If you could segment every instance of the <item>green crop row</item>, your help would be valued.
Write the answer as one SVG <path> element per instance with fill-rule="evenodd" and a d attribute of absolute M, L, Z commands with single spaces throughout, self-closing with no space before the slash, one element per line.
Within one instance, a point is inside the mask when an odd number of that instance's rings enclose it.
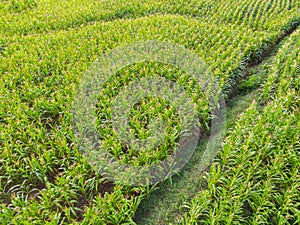
<path fill-rule="evenodd" d="M 299 128 L 300 114 L 299 103 L 300 72 L 299 68 L 300 57 L 299 53 L 300 39 L 300 30 L 297 30 L 285 43 L 280 49 L 274 60 L 270 75 L 262 74 L 269 77 L 262 87 L 261 103 L 266 105 L 261 111 L 256 107 L 260 103 L 255 101 L 236 123 L 232 131 L 228 134 L 218 160 L 212 166 L 207 176 L 207 189 L 198 193 L 186 206 L 188 210 L 182 218 L 182 224 L 299 224 L 300 177 L 299 172 L 300 161 L 299 154 L 300 147 L 299 142 Z"/>
<path fill-rule="evenodd" d="M 121 24 L 117 21 L 104 24 L 100 23 L 68 31 L 61 31 L 41 36 L 30 36 L 22 38 L 17 38 L 2 52 L 1 63 L 1 129 L 1 193 L 5 211 L 4 224 L 14 217 L 12 223 L 16 223 L 19 219 L 28 218 L 29 222 L 38 221 L 70 221 L 75 218 L 79 219 L 84 206 L 90 206 L 87 210 L 86 215 L 97 214 L 99 219 L 115 224 L 130 220 L 137 204 L 137 198 L 132 197 L 138 194 L 142 198 L 145 188 L 134 193 L 131 189 L 124 192 L 118 191 L 118 186 L 110 189 L 105 188 L 99 191 L 99 186 L 105 186 L 105 182 L 99 177 L 95 175 L 77 150 L 72 132 L 72 118 L 71 111 L 73 98 L 78 84 L 83 73 L 98 55 L 119 45 L 145 39 L 153 39 L 172 42 L 193 49 L 206 60 L 219 67 L 220 72 L 215 72 L 220 76 L 232 68 L 226 68 L 230 63 L 234 68 L 238 66 L 244 55 L 240 54 L 267 34 L 260 32 L 253 33 L 243 29 L 233 37 L 231 28 L 223 26 L 211 26 L 207 30 L 207 24 L 176 16 L 155 16 L 147 18 L 125 21 Z M 133 73 L 133 69 L 127 68 L 122 75 Z M 103 198 L 99 196 L 99 192 L 103 194 L 107 193 Z M 234 41 L 237 37 L 245 42 Z M 92 219 L 92 216 L 85 216 L 86 220 Z M 220 79 L 220 83 L 226 81 L 225 74 L 224 79 Z M 144 65 L 146 72 L 150 68 Z M 148 110 L 153 110 L 151 104 Z M 94 203 L 90 199 L 97 199 Z"/>
<path fill-rule="evenodd" d="M 99 21 L 108 21 L 125 18 L 135 18 L 155 14 L 178 14 L 196 18 L 201 21 L 217 24 L 222 23 L 229 23 L 241 26 L 246 26 L 255 30 L 267 30 L 272 32 L 281 30 L 288 26 L 299 24 L 299 2 L 295 0 L 284 1 L 264 0 L 255 1 L 249 0 L 241 2 L 235 0 L 225 1 L 202 1 L 191 0 L 187 2 L 178 0 L 158 1 L 126 1 L 122 0 L 114 1 L 101 0 L 101 1 L 92 0 L 84 1 L 80 0 L 72 1 L 60 1 L 54 0 L 50 1 L 20 0 L 12 0 L 1 3 L 0 7 L 1 11 L 0 27 L 5 36 L 12 36 L 16 34 L 26 35 L 50 31 L 60 29 L 66 29 L 79 26 L 84 26 L 88 23 L 93 23 Z"/>
<path fill-rule="evenodd" d="M 252 1 L 250 0 L 241 2 L 233 0 L 228 1 L 222 1 L 217 12 L 213 14 L 213 18 L 212 21 L 216 21 L 220 20 L 226 23 L 231 23 L 244 26 L 251 28 L 255 30 L 262 30 L 272 32 L 281 30 L 283 27 L 292 25 L 299 24 L 299 10 L 300 6 L 298 1 L 276 1 L 272 0 L 268 1 Z M 286 22 L 289 17 L 290 23 Z"/>
<path fill-rule="evenodd" d="M 93 171 L 77 148 L 72 128 L 72 102 L 78 85 L 85 71 L 98 56 L 119 46 L 143 40 L 157 40 L 177 44 L 190 49 L 206 62 L 218 80 L 224 94 L 228 94 L 242 74 L 248 62 L 276 41 L 282 30 L 296 18 L 297 2 L 291 1 L 287 4 L 273 4 L 265 16 L 257 16 L 246 11 L 259 29 L 255 30 L 249 29 L 243 17 L 236 17 L 240 7 L 236 1 L 228 1 L 228 6 L 222 1 L 189 1 L 189 5 L 184 1 L 113 1 L 35 1 L 1 1 L 0 80 L 0 184 L 1 224 L 25 224 L 60 224 L 80 221 L 84 224 L 110 224 L 133 223 L 132 218 L 139 203 L 144 196 L 152 190 L 148 187 L 131 188 L 107 181 Z M 185 86 L 185 75 L 165 65 L 150 63 L 144 63 L 127 67 L 120 71 L 115 80 L 107 83 L 106 95 L 99 99 L 99 119 L 103 119 L 100 114 L 110 115 L 111 89 L 120 88 L 134 77 L 142 77 L 144 72 L 150 76 L 156 74 L 170 78 Z M 175 128 L 178 122 L 172 109 L 166 110 L 165 114 L 159 114 L 166 105 L 157 99 L 152 99 L 135 109 L 136 116 L 132 116 L 132 124 L 137 132 L 143 131 L 143 117 L 159 115 L 166 119 L 171 115 L 176 119 L 166 121 Z M 166 157 L 169 148 L 158 149 L 154 154 L 137 156 L 123 154 L 122 149 L 114 139 L 107 139 L 113 146 L 112 152 L 123 161 L 139 164 L 150 164 L 154 161 Z M 189 91 L 197 104 L 204 129 L 208 129 L 210 114 L 205 101 L 201 100 L 201 93 Z M 233 9 L 231 18 L 240 18 L 233 21 L 229 20 L 221 10 Z M 167 13 L 197 16 L 197 20 L 178 15 L 146 15 Z M 169 132 L 170 138 L 167 148 L 174 146 L 175 135 Z M 104 135 L 110 135 L 110 126 L 100 128 Z M 266 6 L 259 1 L 252 6 L 259 9 Z M 271 24 L 280 20 L 279 30 Z M 270 28 L 267 32 L 263 30 L 261 23 Z M 138 135 L 147 135 L 146 131 Z M 249 4 L 255 1 L 244 1 Z M 229 23 L 217 24 L 222 21 Z M 143 18 L 129 18 L 143 16 Z"/>
<path fill-rule="evenodd" d="M 179 16 L 152 16 L 134 20 L 109 22 L 104 24 L 98 23 L 80 28 L 67 31 L 61 31 L 41 36 L 31 36 L 24 38 L 15 37 L 11 41 L 2 51 L 2 72 L 6 78 L 5 85 L 11 88 L 18 87 L 21 82 L 25 79 L 34 79 L 30 83 L 41 82 L 66 81 L 66 79 L 62 80 L 63 74 L 70 70 L 76 73 L 83 72 L 87 67 L 87 63 L 96 59 L 97 54 L 104 52 L 124 42 L 132 42 L 140 40 L 145 40 L 154 39 L 176 43 L 194 51 L 209 65 L 212 71 L 220 80 L 220 85 L 226 94 L 234 84 L 238 77 L 242 75 L 242 71 L 255 52 L 263 51 L 267 45 L 275 42 L 276 37 L 273 33 L 269 34 L 264 32 L 253 31 L 241 27 L 237 28 L 233 25 L 209 25 L 193 19 L 189 19 Z M 22 75 L 25 74 L 34 74 L 28 78 Z M 173 27 L 174 29 L 168 31 L 167 27 Z M 59 74 L 58 79 L 52 79 Z M 11 59 L 9 55 L 15 56 Z"/>

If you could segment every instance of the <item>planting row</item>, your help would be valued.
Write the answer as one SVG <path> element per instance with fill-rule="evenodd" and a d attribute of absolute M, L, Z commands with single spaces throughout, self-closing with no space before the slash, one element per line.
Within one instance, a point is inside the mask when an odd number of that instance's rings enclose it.
<path fill-rule="evenodd" d="M 239 25 L 246 26 L 255 30 L 267 30 L 271 32 L 277 32 L 285 28 L 299 24 L 299 2 L 295 0 L 284 1 L 264 0 L 255 1 L 249 0 L 241 2 L 235 0 L 225 1 L 200 1 L 192 0 L 187 2 L 170 0 L 166 1 L 129 1 L 120 0 L 111 2 L 106 0 L 97 1 L 93 0 L 84 1 L 80 0 L 72 1 L 59 1 L 55 0 L 51 1 L 21 0 L 14 0 L 1 3 L 1 20 L 0 24 L 5 36 L 12 36 L 16 34 L 25 35 L 60 29 L 65 29 L 73 27 L 81 26 L 98 21 L 109 21 L 117 19 L 135 18 L 153 14 L 178 14 L 198 18 L 199 20 L 217 24 L 222 23 L 229 23 Z"/>
<path fill-rule="evenodd" d="M 1 63 L 1 105 L 0 109 L 1 135 L 1 193 L 3 197 L 4 221 L 24 219 L 31 221 L 70 221 L 74 219 L 81 220 L 85 205 L 90 207 L 85 209 L 85 220 L 89 221 L 95 214 L 100 221 L 117 224 L 131 219 L 139 200 L 147 192 L 147 187 L 136 189 L 121 187 L 105 181 L 93 172 L 78 150 L 74 140 L 72 128 L 72 101 L 81 78 L 88 67 L 100 54 L 120 45 L 144 39 L 154 39 L 179 44 L 193 50 L 211 66 L 212 70 L 219 78 L 221 87 L 231 86 L 232 74 L 248 56 L 249 52 L 259 48 L 267 34 L 262 32 L 251 32 L 246 29 L 235 30 L 229 26 L 214 26 L 177 16 L 153 16 L 130 21 L 104 23 L 99 23 L 81 28 L 53 33 L 42 36 L 15 37 L 12 43 L 2 52 Z M 120 73 L 121 85 L 123 78 L 138 77 L 143 74 L 168 76 L 180 84 L 185 85 L 185 76 L 175 74 L 182 74 L 166 65 L 146 63 L 125 68 Z M 118 158 L 135 163 L 148 164 L 169 154 L 162 149 L 157 152 L 162 154 L 141 155 L 136 162 L 135 155 L 123 156 L 122 148 L 116 148 L 112 150 Z M 159 109 L 157 105 L 164 107 L 164 103 L 154 101 L 143 104 L 146 110 L 135 109 L 136 113 L 156 113 Z M 209 119 L 209 112 L 205 106 L 208 102 L 198 101 L 199 114 L 202 120 L 202 125 L 205 130 Z M 100 113 L 110 115 L 110 107 L 104 107 L 112 96 L 105 96 L 99 103 Z M 112 82 L 107 84 L 107 94 L 111 87 L 123 87 Z M 195 102 L 201 97 L 201 93 L 194 92 Z M 176 119 L 169 122 L 176 127 Z M 102 130 L 109 133 L 109 126 Z M 143 119 L 133 117 L 132 121 Z M 173 141 L 167 147 L 171 148 Z"/>
<path fill-rule="evenodd" d="M 35 223 L 66 223 L 80 221 L 87 224 L 109 224 L 132 223 L 132 217 L 143 196 L 151 191 L 148 187 L 131 188 L 105 180 L 93 171 L 77 148 L 72 128 L 72 102 L 81 79 L 85 71 L 98 56 L 116 47 L 143 40 L 158 40 L 181 45 L 191 50 L 207 63 L 226 96 L 241 75 L 247 63 L 253 58 L 259 58 L 268 45 L 273 44 L 284 29 L 295 17 L 296 1 L 291 1 L 287 4 L 272 4 L 265 17 L 246 11 L 247 17 L 251 17 L 256 31 L 251 30 L 243 18 L 236 15 L 238 4 L 234 2 L 226 4 L 222 1 L 200 2 L 193 1 L 181 8 L 185 2 L 176 1 L 151 3 L 138 1 L 134 2 L 115 1 L 112 5 L 111 1 L 68 1 L 64 2 L 34 1 L 7 1 L 1 4 L 1 25 L 5 33 L 1 34 L 0 56 L 0 177 L 1 209 L 0 224 Z M 166 145 L 149 154 L 136 155 L 132 152 L 128 151 L 115 140 L 109 124 L 100 124 L 111 116 L 111 99 L 131 80 L 147 76 L 163 76 L 172 80 L 186 88 L 197 106 L 202 129 L 209 129 L 210 112 L 202 93 L 193 86 L 189 86 L 188 75 L 181 71 L 160 63 L 147 62 L 126 67 L 118 72 L 112 81 L 107 83 L 99 98 L 98 127 L 116 157 L 125 162 L 140 165 L 150 164 L 167 156 L 174 145 L 177 136 L 173 133 L 178 123 L 176 112 L 159 99 L 147 99 L 133 109 L 134 114 L 131 118 L 131 124 L 138 136 L 147 137 L 147 118 L 158 115 L 165 119 L 170 117 L 175 118 L 167 121 L 170 126 Z M 191 14 L 199 19 L 194 19 L 176 15 L 162 15 L 144 16 L 152 13 L 168 13 Z M 224 16 L 221 10 L 230 7 L 236 10 L 232 12 L 232 18 L 241 18 L 235 22 Z M 143 16 L 143 18 L 85 24 L 89 22 Z M 278 31 L 267 18 L 277 19 L 281 21 Z M 253 1 L 247 1 L 252 8 L 266 7 L 259 0 L 256 6 Z M 19 36 L 14 34 L 34 34 L 42 31 L 54 31 L 40 35 Z M 213 21 L 230 22 L 223 25 L 209 23 Z M 270 28 L 269 32 L 265 32 L 262 24 Z M 266 90 L 265 96 L 270 96 Z M 100 6 L 106 10 L 99 10 Z M 286 12 L 290 15 L 285 18 Z M 200 22 L 204 18 L 206 22 Z"/>
<path fill-rule="evenodd" d="M 299 141 L 299 113 L 300 57 L 299 53 L 300 39 L 300 30 L 297 30 L 278 51 L 269 74 L 261 74 L 268 77 L 261 90 L 261 97 L 259 102 L 254 101 L 250 108 L 239 119 L 226 139 L 218 160 L 212 166 L 207 176 L 208 188 L 198 193 L 186 206 L 188 210 L 182 218 L 182 224 L 244 223 L 249 224 L 299 224 L 299 189 L 300 180 L 299 169 L 300 163 L 299 152 L 300 148 Z M 260 112 L 260 104 L 265 106 Z"/>

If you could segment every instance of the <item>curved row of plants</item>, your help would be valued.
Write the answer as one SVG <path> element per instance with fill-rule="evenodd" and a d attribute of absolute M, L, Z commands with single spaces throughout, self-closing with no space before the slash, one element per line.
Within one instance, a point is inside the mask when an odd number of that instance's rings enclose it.
<path fill-rule="evenodd" d="M 213 65 L 220 67 L 214 71 L 220 78 L 220 84 L 225 83 L 229 78 L 232 68 L 226 68 L 230 64 L 233 68 L 238 67 L 243 57 L 240 53 L 250 48 L 250 42 L 254 47 L 258 39 L 262 39 L 266 34 L 262 32 L 253 33 L 243 29 L 236 31 L 237 35 L 231 36 L 232 31 L 230 27 L 222 26 L 211 26 L 207 30 L 207 24 L 177 16 L 155 16 L 122 23 L 114 22 L 96 24 L 73 30 L 59 32 L 41 36 L 30 36 L 19 39 L 3 51 L 1 61 L 1 116 L 1 193 L 4 197 L 5 213 L 7 223 L 14 215 L 15 221 L 21 218 L 31 221 L 71 221 L 75 218 L 79 219 L 84 206 L 90 205 L 85 214 L 85 220 L 96 219 L 94 215 L 104 223 L 120 223 L 126 221 L 130 221 L 138 202 L 137 195 L 142 196 L 148 188 L 142 187 L 134 190 L 109 183 L 105 184 L 102 178 L 94 173 L 76 148 L 72 131 L 72 117 L 71 111 L 73 98 L 80 78 L 91 63 L 102 53 L 119 45 L 145 39 L 154 39 L 176 43 L 192 49 Z M 137 74 L 141 71 L 149 71 L 149 75 L 159 72 L 165 74 L 166 66 L 144 64 L 136 68 L 128 68 L 120 74 L 126 77 Z M 155 110 L 155 104 L 150 104 L 146 111 Z M 108 91 L 114 83 L 107 86 Z M 241 38 L 244 42 L 235 40 Z M 224 50 L 219 50 L 222 44 Z M 170 31 L 169 27 L 176 27 Z"/>
<path fill-rule="evenodd" d="M 217 24 L 222 23 L 228 23 L 245 26 L 255 30 L 267 30 L 272 32 L 282 30 L 287 25 L 289 20 L 292 24 L 299 23 L 299 2 L 295 0 L 281 1 L 268 0 L 268 1 L 261 0 L 255 1 L 250 0 L 239 2 L 234 0 L 222 1 L 193 0 L 185 1 L 178 0 L 158 1 L 139 1 L 135 0 L 127 1 L 123 0 L 113 1 L 103 0 L 99 1 L 93 0 L 60 1 L 56 0 L 49 1 L 43 0 L 9 0 L 0 3 L 1 14 L 0 25 L 1 30 L 5 33 L 4 36 L 35 34 L 52 31 L 60 29 L 66 29 L 81 26 L 99 21 L 110 21 L 118 19 L 127 19 L 147 16 L 155 14 L 173 14 L 196 18 L 201 21 Z"/>
<path fill-rule="evenodd" d="M 182 224 L 226 224 L 230 223 L 261 224 L 299 224 L 299 188 L 300 180 L 299 169 L 300 163 L 299 152 L 300 148 L 299 141 L 300 111 L 299 107 L 300 81 L 300 57 L 299 53 L 300 39 L 300 29 L 291 36 L 279 50 L 273 62 L 272 68 L 261 75 L 268 77 L 262 87 L 259 101 L 253 101 L 252 105 L 246 110 L 229 133 L 226 139 L 219 157 L 213 164 L 207 174 L 207 189 L 200 192 L 185 206 L 189 209 L 182 217 Z M 260 103 L 264 106 L 260 112 L 259 107 Z"/>
<path fill-rule="evenodd" d="M 254 54 L 264 50 L 269 45 L 274 43 L 279 35 L 283 32 L 284 26 L 291 25 L 296 14 L 292 13 L 286 18 L 284 13 L 280 14 L 282 25 L 281 30 L 254 31 L 245 25 L 241 16 L 241 23 L 212 24 L 178 15 L 159 15 L 127 20 L 87 24 L 89 15 L 95 11 L 90 11 L 95 1 L 88 1 L 84 13 L 77 6 L 83 2 L 61 3 L 60 16 L 53 14 L 59 21 L 47 19 L 48 6 L 53 10 L 57 5 L 50 6 L 41 1 L 34 7 L 21 13 L 4 9 L 2 18 L 5 33 L 1 34 L 5 44 L 1 46 L 0 75 L 0 147 L 1 153 L 0 162 L 1 224 L 18 224 L 20 221 L 25 224 L 42 223 L 66 223 L 82 221 L 83 223 L 108 224 L 133 223 L 132 219 L 135 211 L 143 196 L 151 191 L 149 187 L 132 188 L 110 182 L 95 174 L 78 150 L 73 138 L 71 108 L 77 85 L 87 68 L 99 55 L 118 46 L 141 40 L 158 40 L 178 44 L 194 51 L 207 63 L 218 80 L 226 95 L 241 76 L 243 70 Z M 160 73 L 168 77 L 178 73 L 165 65 L 145 64 L 129 67 L 120 72 L 121 77 L 139 76 L 144 70 L 150 75 Z M 179 10 L 182 2 L 172 0 L 170 4 L 158 3 L 157 8 L 162 11 L 166 8 L 171 7 L 170 13 L 186 13 Z M 203 127 L 207 130 L 210 117 L 207 108 L 202 106 L 209 103 L 198 101 Z M 132 9 L 122 1 L 116 3 L 111 12 L 115 13 L 119 6 L 123 4 L 125 12 L 120 18 L 126 17 L 128 12 L 139 13 L 140 3 L 136 2 L 137 8 Z M 24 35 L 25 33 L 71 28 L 66 31 L 60 30 L 39 35 L 19 36 L 14 33 Z M 214 9 L 217 14 L 217 6 L 202 3 L 207 9 L 203 17 L 210 21 L 209 10 Z M 146 106 L 147 111 L 156 111 L 157 102 L 153 102 Z M 104 14 L 101 10 L 96 10 L 97 14 L 90 21 L 100 20 Z M 183 9 L 195 9 L 193 1 Z M 151 11 L 152 4 L 144 2 L 145 7 Z M 200 99 L 201 93 L 195 93 L 195 100 Z M 114 84 L 108 82 L 107 93 Z M 109 94 L 102 102 L 109 101 Z M 144 163 L 151 163 L 151 157 L 149 162 L 147 158 Z M 293 7 L 296 1 L 291 1 Z M 83 23 L 83 27 L 76 26 Z M 123 153 L 116 151 L 117 155 Z M 44 6 L 44 11 L 39 8 Z M 35 9 L 42 13 L 36 13 Z M 108 107 L 105 112 L 109 113 Z M 292 7 L 291 12 L 296 9 Z"/>

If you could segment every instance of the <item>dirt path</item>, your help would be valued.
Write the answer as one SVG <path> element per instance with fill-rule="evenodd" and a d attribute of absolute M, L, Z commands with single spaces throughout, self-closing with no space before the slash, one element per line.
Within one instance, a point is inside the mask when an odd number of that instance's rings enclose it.
<path fill-rule="evenodd" d="M 183 169 L 180 174 L 173 177 L 171 181 L 165 181 L 159 184 L 154 192 L 146 199 L 142 201 L 136 213 L 135 222 L 142 225 L 151 224 L 156 224 L 160 225 L 173 223 L 177 221 L 177 218 L 180 214 L 180 210 L 183 205 L 198 192 L 206 188 L 206 183 L 203 175 L 208 171 L 198 171 L 199 165 L 198 165 L 208 141 L 208 137 L 202 140 L 201 140 L 190 161 Z M 243 77 L 232 91 L 227 101 L 226 106 L 227 113 L 226 128 L 230 129 L 243 111 L 248 108 L 252 101 L 256 99 L 259 93 L 259 87 L 264 78 L 259 75 L 272 60 L 285 39 L 297 29 L 294 28 L 277 39 L 275 43 L 267 48 L 260 59 L 250 61 L 243 73 Z"/>

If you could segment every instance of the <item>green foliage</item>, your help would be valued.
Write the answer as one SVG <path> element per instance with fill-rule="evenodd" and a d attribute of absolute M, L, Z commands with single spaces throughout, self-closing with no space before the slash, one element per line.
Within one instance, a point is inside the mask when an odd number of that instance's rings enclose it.
<path fill-rule="evenodd" d="M 298 1 L 245 1 L 241 3 L 232 0 L 224 1 L 173 0 L 163 1 L 124 1 L 90 0 L 58 1 L 13 0 L 0 2 L 0 186 L 1 224 L 67 224 L 71 223 L 96 224 L 133 224 L 133 216 L 141 200 L 152 191 L 151 187 L 126 187 L 107 181 L 93 171 L 77 148 L 72 129 L 72 100 L 81 77 L 91 63 L 101 54 L 121 45 L 141 40 L 159 40 L 177 44 L 192 50 L 209 65 L 225 95 L 229 95 L 247 65 L 251 60 L 260 58 L 267 47 L 275 43 L 276 39 L 299 24 Z M 261 102 L 272 101 L 261 118 L 254 106 L 237 125 L 241 127 L 229 137 L 224 149 L 230 156 L 221 156 L 224 164 L 212 167 L 209 179 L 209 189 L 194 199 L 185 220 L 194 223 L 199 217 L 211 221 L 253 221 L 264 221 L 281 205 L 274 221 L 296 221 L 297 203 L 293 206 L 299 187 L 294 184 L 299 177 L 296 172 L 297 160 L 294 149 L 298 148 L 296 130 L 292 125 L 297 121 L 297 101 L 299 62 L 297 50 L 292 52 L 293 57 L 285 56 L 292 47 L 280 54 L 276 69 L 264 85 Z M 118 91 L 132 79 L 142 77 L 144 72 L 150 75 L 158 74 L 174 81 L 185 87 L 197 106 L 200 121 L 204 130 L 209 130 L 210 113 L 207 100 L 200 91 L 188 82 L 188 75 L 167 66 L 148 62 L 123 69 L 106 88 L 99 100 L 99 120 L 104 119 L 101 115 L 109 116 L 111 92 L 113 88 Z M 111 139 L 112 151 L 119 158 L 134 164 L 150 164 L 167 156 L 177 137 L 172 128 L 180 127 L 176 112 L 165 102 L 155 98 L 146 100 L 132 109 L 131 124 L 139 137 L 147 138 L 147 119 L 159 115 L 164 118 L 170 126 L 167 147 L 145 155 L 124 154 L 115 138 Z M 243 191 L 237 182 L 243 181 L 239 173 L 245 164 L 253 189 L 245 185 L 247 192 Z M 227 201 L 229 196 L 237 196 L 235 202 L 225 202 L 216 217 L 211 206 L 218 205 L 217 197 L 219 193 Z M 258 158 L 249 142 L 254 146 L 260 143 L 264 147 Z M 109 126 L 103 126 L 100 131 L 105 135 L 113 136 Z M 217 188 L 220 181 L 231 185 L 228 189 Z M 230 150 L 235 144 L 245 152 Z M 228 173 L 227 181 L 222 174 L 227 167 Z M 251 214 L 250 219 L 242 217 L 242 213 Z M 256 137 L 257 144 L 246 138 Z M 263 141 L 273 141 L 268 148 Z M 279 148 L 278 158 L 272 148 Z M 261 124 L 254 127 L 257 117 Z M 274 124 L 277 129 L 272 128 L 272 121 L 280 121 Z M 255 158 L 252 165 L 246 160 Z M 266 166 L 267 170 L 259 170 L 260 166 Z M 288 64 L 282 69 L 278 67 L 284 63 Z M 249 211 L 242 209 L 246 203 Z M 268 163 L 274 159 L 274 166 Z M 262 177 L 267 179 L 254 180 Z M 263 131 L 264 139 L 260 137 Z M 264 128 L 265 123 L 270 127 Z"/>
<path fill-rule="evenodd" d="M 10 9 L 11 10 L 16 12 L 20 12 L 28 9 L 32 9 L 37 7 L 37 1 L 35 0 L 11 0 Z"/>
<path fill-rule="evenodd" d="M 257 108 L 258 103 L 254 101 L 251 107 L 245 111 L 243 115 L 236 123 L 234 127 L 228 134 L 218 161 L 213 164 L 207 176 L 208 189 L 199 193 L 185 206 L 189 209 L 182 218 L 182 224 L 238 224 L 242 223 L 251 224 L 299 224 L 299 186 L 300 182 L 299 167 L 299 123 L 300 119 L 299 108 L 299 71 L 295 69 L 295 64 L 299 63 L 300 34 L 298 29 L 284 44 L 279 51 L 274 61 L 271 74 L 262 89 L 262 103 L 267 104 L 260 112 Z"/>
<path fill-rule="evenodd" d="M 67 29 L 82 26 L 100 21 L 108 21 L 117 20 L 125 18 L 138 18 L 156 14 L 165 15 L 173 14 L 196 18 L 201 21 L 206 21 L 210 23 L 223 24 L 231 24 L 235 26 L 243 26 L 255 30 L 267 30 L 270 32 L 277 32 L 290 30 L 290 28 L 299 25 L 300 20 L 299 15 L 299 3 L 294 0 L 290 0 L 283 2 L 274 2 L 274 0 L 261 0 L 255 1 L 251 0 L 247 0 L 242 3 L 232 0 L 223 1 L 201 0 L 190 0 L 186 1 L 180 0 L 153 0 L 147 1 L 133 0 L 129 1 L 123 0 L 117 0 L 113 1 L 107 0 L 78 0 L 74 1 L 60 0 L 39 0 L 38 2 L 34 0 L 12 0 L 7 3 L 2 3 L 0 6 L 4 9 L 0 12 L 1 17 L 0 22 L 2 30 L 9 36 L 17 34 L 34 34 L 62 29 Z M 33 9 L 22 12 L 22 16 L 11 13 L 10 8 L 17 10 Z"/>

